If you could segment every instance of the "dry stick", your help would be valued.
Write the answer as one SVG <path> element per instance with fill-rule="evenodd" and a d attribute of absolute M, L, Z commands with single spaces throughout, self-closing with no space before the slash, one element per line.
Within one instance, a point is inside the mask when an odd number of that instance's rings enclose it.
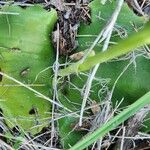
<path fill-rule="evenodd" d="M 92 47 L 92 49 L 93 49 L 95 45 L 96 45 L 99 40 L 102 41 L 102 40 L 106 39 L 105 43 L 102 50 L 103 51 L 107 50 L 109 43 L 110 39 L 113 29 L 114 26 L 120 11 L 124 2 L 124 0 L 118 0 L 117 6 L 112 16 L 108 22 L 106 26 L 100 33 L 98 37 L 95 41 L 94 44 L 90 49 L 90 51 Z M 86 84 L 85 91 L 83 98 L 81 110 L 79 124 L 79 126 L 82 126 L 82 122 L 83 114 L 86 103 L 87 100 L 89 95 L 92 83 L 96 73 L 100 65 L 98 63 L 94 68 L 92 72 L 89 76 Z M 101 36 L 103 38 L 100 40 Z"/>
<path fill-rule="evenodd" d="M 48 97 L 37 91 L 30 87 L 25 84 L 23 84 L 23 83 L 8 75 L 2 72 L 0 72 L 0 76 L 1 75 L 17 83 L 18 84 L 19 84 L 29 90 L 36 94 L 38 94 L 36 95 L 52 103 L 53 104 L 57 105 L 57 106 L 62 108 L 70 112 L 72 112 L 72 111 L 58 103 L 52 100 Z"/>
<path fill-rule="evenodd" d="M 143 13 L 142 9 L 137 1 L 138 0 L 126 0 L 126 2 L 130 5 L 132 5 L 130 6 L 134 9 L 140 14 L 144 16 L 144 11 Z"/>
<path fill-rule="evenodd" d="M 139 135 L 139 132 L 137 136 L 125 136 L 124 139 L 127 140 L 150 140 L 150 135 L 142 136 L 141 137 L 141 132 Z M 110 135 L 110 137 L 116 139 L 114 138 L 122 139 L 122 136 Z M 114 150 L 116 150 L 115 148 Z M 143 135 L 143 134 L 142 133 L 142 135 Z"/>
<path fill-rule="evenodd" d="M 0 139 L 0 142 L 1 146 L 0 144 L 1 148 L 0 146 L 1 149 L 5 149 L 5 148 L 9 150 L 13 150 L 13 148 L 9 145 L 5 143 L 5 142 Z"/>
<path fill-rule="evenodd" d="M 57 87 L 57 80 L 58 76 L 59 62 L 59 24 L 57 24 L 56 38 L 57 42 L 56 60 L 54 64 L 54 71 L 53 86 L 53 92 L 54 90 L 53 97 L 53 101 L 58 100 L 57 92 L 58 94 L 57 90 L 58 92 Z M 53 102 L 52 111 L 52 116 L 51 120 L 52 118 L 51 127 L 52 125 L 51 130 L 51 147 L 53 147 L 53 138 L 55 137 L 54 133 L 55 135 L 55 130 L 54 117 L 55 105 Z"/>
<path fill-rule="evenodd" d="M 122 130 L 124 131 L 123 132 L 121 142 L 120 146 L 120 150 L 123 150 L 124 142 L 125 133 L 126 129 L 124 126 Z"/>
<path fill-rule="evenodd" d="M 136 136 L 142 124 L 144 119 L 150 110 L 150 105 L 146 105 L 145 107 L 138 112 L 132 117 L 128 120 L 126 127 L 126 133 L 125 131 L 124 137 L 132 137 Z M 124 139 L 124 142 L 122 150 L 127 150 L 131 148 L 132 144 L 132 139 Z M 118 139 L 118 141 L 117 141 L 115 146 L 114 146 L 113 150 L 115 150 L 119 149 L 120 145 L 120 141 L 122 141 L 122 139 Z"/>
<path fill-rule="evenodd" d="M 140 139 L 138 138 L 145 139 L 150 139 L 150 134 L 141 132 L 138 132 L 138 137 L 134 137 L 134 139 Z M 129 139 L 131 139 L 130 137 L 126 137 Z M 150 110 L 149 109 L 149 111 L 150 111 Z M 118 136 L 118 138 L 119 138 L 119 137 Z M 132 138 L 133 139 L 133 136 Z"/>
<path fill-rule="evenodd" d="M 94 68 L 92 72 L 92 76 L 90 76 L 88 77 L 89 81 L 87 80 L 86 90 L 85 91 L 85 95 L 84 93 L 85 96 L 83 100 L 84 106 L 85 108 L 86 102 L 90 91 L 91 85 L 92 87 L 92 82 L 98 69 L 100 65 L 101 64 L 97 64 Z M 106 40 L 103 47 L 103 50 L 106 50 L 108 45 L 109 45 L 109 39 L 110 41 L 112 31 L 110 31 L 110 32 L 107 39 Z M 105 111 L 106 109 L 104 118 L 106 118 L 106 116 L 108 116 L 110 109 L 109 104 L 106 104 L 106 108 L 104 105 L 102 112 L 104 109 Z M 98 145 L 98 149 L 100 150 L 101 148 L 102 139 L 101 137 L 97 144 Z M 103 121 L 104 123 L 106 119 L 104 119 Z M 81 109 L 82 110 L 83 109 L 84 112 L 84 108 Z M 83 112 L 82 115 L 83 117 Z"/>
<path fill-rule="evenodd" d="M 138 0 L 133 0 L 134 5 L 134 9 L 138 11 L 140 14 L 144 16 L 144 13 L 141 7 L 137 1 Z"/>
<path fill-rule="evenodd" d="M 0 11 L 0 15 L 19 15 L 19 13 L 11 12 L 4 12 Z"/>
<path fill-rule="evenodd" d="M 9 84 L 1 85 L 0 83 L 0 87 L 23 87 L 21 85 L 15 84 Z M 27 86 L 32 87 L 44 87 L 46 85 L 44 84 L 26 84 Z"/>

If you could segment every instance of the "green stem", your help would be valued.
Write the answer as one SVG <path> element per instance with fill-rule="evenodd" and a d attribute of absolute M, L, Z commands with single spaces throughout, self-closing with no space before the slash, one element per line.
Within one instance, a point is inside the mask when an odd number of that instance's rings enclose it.
<path fill-rule="evenodd" d="M 78 62 L 71 65 L 64 69 L 60 70 L 59 71 L 59 76 L 66 76 L 73 73 L 77 73 L 79 72 L 88 70 L 97 64 L 99 64 L 107 61 L 125 54 L 134 50 L 135 50 L 135 48 L 139 47 L 145 44 L 150 44 L 150 22 L 148 22 L 142 30 L 137 33 L 135 33 L 127 38 L 127 39 L 120 41 L 117 45 L 110 47 L 107 51 L 103 52 L 101 52 L 92 57 L 87 58 L 82 64 L 79 60 Z"/>
<path fill-rule="evenodd" d="M 120 113 L 120 114 L 116 116 L 101 127 L 97 129 L 97 130 L 92 133 L 88 135 L 72 147 L 71 146 L 70 150 L 81 150 L 87 147 L 102 137 L 107 133 L 113 129 L 126 120 L 133 115 L 138 111 L 145 106 L 145 105 L 150 104 L 150 92 L 149 92 L 146 94 L 131 105 L 126 109 Z"/>

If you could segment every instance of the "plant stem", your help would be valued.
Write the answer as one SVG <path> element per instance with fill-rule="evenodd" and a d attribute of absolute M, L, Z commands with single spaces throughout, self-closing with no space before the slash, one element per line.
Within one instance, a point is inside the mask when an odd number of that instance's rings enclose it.
<path fill-rule="evenodd" d="M 135 48 L 139 47 L 145 44 L 150 44 L 150 22 L 148 22 L 142 30 L 137 33 L 135 33 L 127 38 L 127 39 L 120 41 L 117 45 L 110 47 L 107 51 L 98 53 L 94 56 L 86 59 L 83 63 L 79 61 L 71 65 L 64 69 L 59 70 L 58 75 L 63 77 L 64 76 L 70 75 L 70 74 L 88 70 L 97 64 L 99 64 L 107 61 L 125 54 L 134 50 L 135 50 Z"/>
<path fill-rule="evenodd" d="M 105 124 L 97 129 L 97 130 L 90 134 L 86 136 L 85 137 L 85 138 L 76 144 L 72 147 L 71 146 L 70 150 L 81 150 L 87 147 L 97 140 L 102 137 L 107 133 L 113 129 L 126 120 L 133 115 L 138 111 L 145 106 L 145 105 L 150 104 L 150 92 L 149 92 L 146 94 L 131 105 L 126 109 Z"/>

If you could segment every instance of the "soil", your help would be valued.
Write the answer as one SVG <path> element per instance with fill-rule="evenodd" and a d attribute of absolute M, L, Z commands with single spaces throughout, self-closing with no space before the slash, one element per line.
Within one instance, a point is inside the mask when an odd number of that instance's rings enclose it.
<path fill-rule="evenodd" d="M 77 32 L 81 22 L 88 24 L 90 23 L 90 11 L 88 7 L 88 3 L 87 2 L 83 2 L 77 3 L 75 1 L 71 1 L 67 0 L 64 3 L 63 8 L 62 10 L 58 9 L 58 13 L 59 19 L 58 18 L 59 30 L 59 54 L 62 55 L 66 55 L 70 54 L 77 48 L 78 44 L 78 43 L 76 40 L 76 38 Z M 55 48 L 57 48 L 57 46 L 56 41 L 53 41 L 54 43 Z M 55 36 L 54 39 L 56 39 Z"/>

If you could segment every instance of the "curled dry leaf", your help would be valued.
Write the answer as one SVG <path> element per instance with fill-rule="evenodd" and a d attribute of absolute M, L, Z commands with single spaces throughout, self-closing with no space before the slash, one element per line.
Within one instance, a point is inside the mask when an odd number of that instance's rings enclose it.
<path fill-rule="evenodd" d="M 81 59 L 82 59 L 86 52 L 86 50 L 84 51 L 80 51 L 82 52 L 75 53 L 69 56 L 70 59 L 73 60 L 77 61 Z M 93 49 L 88 55 L 88 57 L 94 56 L 95 55 L 95 51 Z"/>
<path fill-rule="evenodd" d="M 76 60 L 76 61 L 81 59 L 84 55 L 84 52 L 82 51 L 77 53 L 76 53 L 69 56 L 70 59 L 72 60 Z"/>
<path fill-rule="evenodd" d="M 100 113 L 100 108 L 99 104 L 95 101 L 93 101 L 91 106 L 91 110 L 94 115 L 98 113 L 99 111 Z"/>
<path fill-rule="evenodd" d="M 71 128 L 75 130 L 73 131 L 82 131 L 89 130 L 91 126 L 90 120 L 84 120 L 82 126 L 78 126 L 80 125 L 78 123 L 72 124 L 71 123 Z"/>

